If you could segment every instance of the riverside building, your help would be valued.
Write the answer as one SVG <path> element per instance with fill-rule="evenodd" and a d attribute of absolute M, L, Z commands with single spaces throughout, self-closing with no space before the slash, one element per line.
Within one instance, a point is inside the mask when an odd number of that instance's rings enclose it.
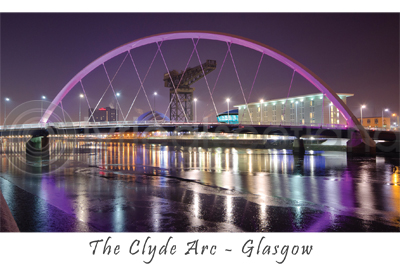
<path fill-rule="evenodd" d="M 94 109 L 93 108 L 89 110 L 88 111 L 88 117 L 92 116 L 91 115 L 91 112 L 93 112 L 93 115 L 90 119 L 89 121 L 93 122 L 101 122 L 116 121 L 116 109 L 110 108 L 111 107 L 107 107 L 103 108 L 100 108 L 94 111 L 93 111 Z"/>
<path fill-rule="evenodd" d="M 263 101 L 252 103 L 248 103 L 248 108 L 243 104 L 233 106 L 238 108 L 238 116 L 240 124 L 293 125 L 330 125 L 334 126 L 347 124 L 344 118 L 337 108 L 322 94 L 310 94 L 306 95 Z M 354 96 L 354 94 L 342 93 L 337 93 L 341 100 L 346 104 L 348 97 Z"/>

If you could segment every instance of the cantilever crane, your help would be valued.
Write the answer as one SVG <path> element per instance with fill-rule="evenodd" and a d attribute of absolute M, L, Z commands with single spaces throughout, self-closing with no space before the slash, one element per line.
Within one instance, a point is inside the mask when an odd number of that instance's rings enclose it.
<path fill-rule="evenodd" d="M 216 60 L 207 60 L 206 62 L 193 68 L 189 68 L 185 71 L 179 73 L 175 70 L 169 72 L 164 74 L 164 86 L 170 88 L 170 100 L 171 104 L 170 111 L 170 119 L 174 121 L 182 122 L 186 122 L 185 113 L 189 121 L 193 121 L 193 94 L 194 88 L 190 87 L 191 85 L 199 80 L 209 73 L 216 69 Z M 177 96 L 178 94 L 179 100 L 178 100 Z M 181 107 L 180 102 L 182 105 Z"/>

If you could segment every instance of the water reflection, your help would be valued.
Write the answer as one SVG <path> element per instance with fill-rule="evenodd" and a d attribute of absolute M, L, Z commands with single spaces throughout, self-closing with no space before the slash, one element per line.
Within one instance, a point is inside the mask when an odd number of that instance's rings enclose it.
<path fill-rule="evenodd" d="M 23 146 L 16 144 L 6 147 L 1 160 L 1 177 L 8 179 L 14 184 L 44 200 L 33 207 L 47 217 L 51 216 L 51 210 L 46 206 L 46 202 L 76 217 L 79 221 L 95 224 L 104 231 L 163 231 L 167 230 L 195 231 L 199 230 L 232 231 L 248 230 L 253 231 L 318 231 L 347 229 L 361 231 L 380 229 L 375 222 L 400 229 L 400 191 L 398 161 L 381 157 L 371 158 L 347 159 L 346 153 L 309 151 L 302 157 L 292 155 L 291 150 L 225 148 L 206 148 L 136 144 L 131 142 L 91 142 L 79 141 L 74 143 L 54 140 L 50 143 L 52 156 L 62 156 L 68 163 L 50 165 L 48 170 L 32 176 L 24 171 Z M 1 181 L 2 192 L 9 195 L 13 194 L 13 186 Z M 75 146 L 74 155 L 62 153 L 62 144 Z"/>

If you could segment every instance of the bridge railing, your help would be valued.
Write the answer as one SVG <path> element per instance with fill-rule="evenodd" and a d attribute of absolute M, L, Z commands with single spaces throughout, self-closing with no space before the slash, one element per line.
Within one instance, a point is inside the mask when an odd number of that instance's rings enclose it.
<path fill-rule="evenodd" d="M 120 127 L 137 125 L 141 125 L 164 126 L 173 125 L 177 126 L 182 125 L 236 125 L 238 124 L 211 122 L 200 122 L 190 123 L 184 122 L 162 121 L 156 120 L 158 121 L 121 121 L 99 122 L 89 122 L 85 121 L 77 122 L 66 122 L 44 123 L 22 124 L 0 126 L 0 130 L 12 130 L 35 129 L 41 128 L 46 129 L 50 127 L 53 127 L 61 129 L 64 128 L 72 128 L 76 129 L 80 127 L 82 128 L 97 127 L 105 127 L 116 126 Z M 347 125 L 339 124 L 328 124 L 308 123 L 304 124 L 289 122 L 241 122 L 240 125 L 247 126 L 270 126 L 293 127 L 306 127 L 319 129 L 323 128 L 328 129 L 346 129 L 349 127 Z M 365 128 L 369 130 L 386 131 L 391 129 L 384 128 L 369 128 Z"/>

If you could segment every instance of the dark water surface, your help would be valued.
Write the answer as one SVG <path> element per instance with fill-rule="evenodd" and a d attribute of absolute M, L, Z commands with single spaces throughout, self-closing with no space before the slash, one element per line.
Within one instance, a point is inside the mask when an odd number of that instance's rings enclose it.
<path fill-rule="evenodd" d="M 44 168 L 27 166 L 23 146 L 10 144 L 1 157 L 0 188 L 21 231 L 36 232 L 92 231 L 139 232 L 156 231 L 179 232 L 192 232 L 203 231 L 214 232 L 271 231 L 275 232 L 312 231 L 344 231 L 348 232 L 381 231 L 399 232 L 400 228 L 400 186 L 398 164 L 398 157 L 350 158 L 343 152 L 322 151 L 318 152 L 308 151 L 304 157 L 296 157 L 288 150 L 244 149 L 238 148 L 207 148 L 173 147 L 157 145 L 140 145 L 132 143 L 64 143 L 53 140 L 52 147 L 55 151 L 64 144 L 74 149 L 74 155 L 60 154 L 51 155 L 56 161 L 39 161 L 35 163 L 50 164 Z"/>

